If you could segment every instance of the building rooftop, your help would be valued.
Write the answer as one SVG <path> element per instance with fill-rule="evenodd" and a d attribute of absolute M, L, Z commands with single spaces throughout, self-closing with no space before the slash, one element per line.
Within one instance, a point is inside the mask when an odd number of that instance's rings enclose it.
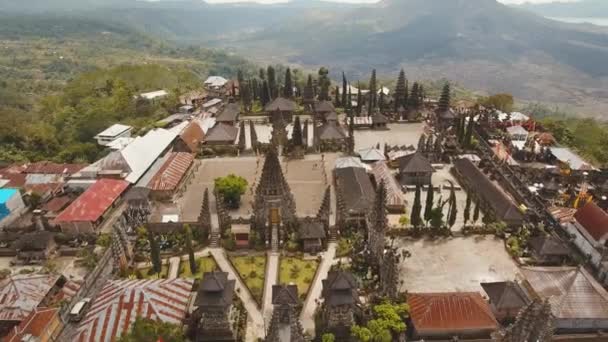
<path fill-rule="evenodd" d="M 121 180 L 105 179 L 100 179 L 73 202 L 63 211 L 58 215 L 55 222 L 95 222 L 108 210 L 121 194 L 126 190 L 129 185 L 127 182 Z"/>
<path fill-rule="evenodd" d="M 387 207 L 395 206 L 399 207 L 407 205 L 406 203 L 403 192 L 399 184 L 389 168 L 385 161 L 379 161 L 374 163 L 372 169 L 372 173 L 375 179 L 377 185 L 381 183 L 379 182 L 384 182 L 385 187 L 387 192 Z"/>
<path fill-rule="evenodd" d="M 139 96 L 145 99 L 150 100 L 151 100 L 169 95 L 169 94 L 167 91 L 163 90 L 159 90 L 150 92 L 142 93 Z"/>
<path fill-rule="evenodd" d="M 191 153 L 183 152 L 171 152 L 169 157 L 160 169 L 148 183 L 148 187 L 153 191 L 159 191 L 166 190 L 171 191 L 175 190 L 192 164 L 195 156 Z"/>
<path fill-rule="evenodd" d="M 589 163 L 584 160 L 584 159 L 567 148 L 557 147 L 550 147 L 549 149 L 551 153 L 555 158 L 561 162 L 569 165 L 572 170 L 583 171 L 591 171 L 597 169 Z"/>
<path fill-rule="evenodd" d="M 219 115 L 217 115 L 216 120 L 218 122 L 234 122 L 238 120 L 240 113 L 240 105 L 236 103 L 231 103 L 227 105 L 226 105 Z"/>
<path fill-rule="evenodd" d="M 145 173 L 150 167 L 168 148 L 177 136 L 177 133 L 162 129 L 158 129 L 148 132 L 144 137 L 137 137 L 132 143 L 127 146 L 120 152 L 131 170 L 125 180 L 131 183 L 136 183 Z"/>
<path fill-rule="evenodd" d="M 204 82 L 203 84 L 210 87 L 222 87 L 229 81 L 223 77 L 219 76 L 209 76 Z"/>
<path fill-rule="evenodd" d="M 555 237 L 551 235 L 542 234 L 544 235 L 537 236 L 530 239 L 529 242 L 530 247 L 538 254 L 542 256 L 567 256 L 571 253 L 567 246 Z"/>
<path fill-rule="evenodd" d="M 328 140 L 342 140 L 347 138 L 346 134 L 341 127 L 334 122 L 327 122 L 318 128 L 318 137 L 321 141 Z"/>
<path fill-rule="evenodd" d="M 523 135 L 528 134 L 528 131 L 526 129 L 519 125 L 514 125 L 516 126 L 511 126 L 506 129 L 509 135 Z"/>
<path fill-rule="evenodd" d="M 491 304 L 499 310 L 512 310 L 517 311 L 530 303 L 530 300 L 523 290 L 520 285 L 514 282 L 492 282 L 490 283 L 480 283 L 481 286 L 488 296 Z"/>
<path fill-rule="evenodd" d="M 608 231 L 608 214 L 593 202 L 589 202 L 575 212 L 574 217 L 583 229 L 597 242 L 599 242 L 606 238 Z"/>
<path fill-rule="evenodd" d="M 410 293 L 408 296 L 408 303 L 410 307 L 410 316 L 416 331 L 420 334 L 424 334 L 427 332 L 441 331 L 478 330 L 494 330 L 498 328 L 498 324 L 489 306 L 479 293 L 467 292 L 456 292 L 452 293 Z"/>
<path fill-rule="evenodd" d="M 230 142 L 234 143 L 236 140 L 238 135 L 239 129 L 231 125 L 221 123 L 217 123 L 216 125 L 207 132 L 206 142 Z"/>
<path fill-rule="evenodd" d="M 314 108 L 316 113 L 328 113 L 335 112 L 335 108 L 332 102 L 330 101 L 318 101 L 314 103 Z"/>
<path fill-rule="evenodd" d="M 386 160 L 384 154 L 381 150 L 371 147 L 372 148 L 368 148 L 362 149 L 357 151 L 357 153 L 360 157 L 362 161 L 367 162 L 371 162 L 382 161 Z"/>
<path fill-rule="evenodd" d="M 291 305 L 295 306 L 299 304 L 298 290 L 297 285 L 272 285 L 272 305 Z"/>
<path fill-rule="evenodd" d="M 97 134 L 96 137 L 114 137 L 119 135 L 127 131 L 132 129 L 132 127 L 127 125 L 118 124 L 114 124 L 105 130 Z"/>
<path fill-rule="evenodd" d="M 399 158 L 399 168 L 401 173 L 431 173 L 435 171 L 428 159 L 422 155 L 422 153 L 417 152 Z"/>
<path fill-rule="evenodd" d="M 179 278 L 168 280 L 109 280 L 93 302 L 77 329 L 75 340 L 79 341 L 102 342 L 109 342 L 117 339 L 130 329 L 131 325 L 137 317 L 141 317 L 168 323 L 181 325 L 188 311 L 188 303 L 192 292 L 193 280 Z"/>
<path fill-rule="evenodd" d="M 322 293 L 326 304 L 330 306 L 353 305 L 358 304 L 358 295 L 357 293 L 358 285 L 355 278 L 351 273 L 344 271 L 330 271 L 327 276 L 327 278 L 322 281 L 323 288 Z"/>
<path fill-rule="evenodd" d="M 297 104 L 293 101 L 289 99 L 281 97 L 278 97 L 271 102 L 266 105 L 265 107 L 265 111 L 270 112 L 276 111 L 293 112 L 297 110 Z"/>
<path fill-rule="evenodd" d="M 70 175 L 76 173 L 88 165 L 86 164 L 60 164 L 48 161 L 43 161 L 29 164 L 22 173 L 31 174 L 61 175 Z"/>
<path fill-rule="evenodd" d="M 20 321 L 26 318 L 35 308 L 39 306 L 50 290 L 54 287 L 60 277 L 53 275 L 29 274 L 19 274 L 17 275 L 11 275 L 0 281 L 0 321 Z"/>
<path fill-rule="evenodd" d="M 58 315 L 58 308 L 35 308 L 26 318 L 22 320 L 20 324 L 12 329 L 10 333 L 2 340 L 6 342 L 22 342 L 31 341 L 26 339 L 29 336 L 36 338 L 42 338 L 47 333 L 48 325 L 53 324 L 52 319 Z"/>
<path fill-rule="evenodd" d="M 205 273 L 197 291 L 197 296 L 194 305 L 203 308 L 203 310 L 208 307 L 212 308 L 217 307 L 227 307 L 232 305 L 235 287 L 235 280 L 228 280 L 228 273 L 222 272 L 208 272 Z"/>
<path fill-rule="evenodd" d="M 335 169 L 337 190 L 341 196 L 344 205 L 344 209 L 348 212 L 358 212 L 366 213 L 372 208 L 375 196 L 375 192 L 369 177 L 364 169 L 352 167 L 348 168 Z"/>
<path fill-rule="evenodd" d="M 326 237 L 325 227 L 322 222 L 315 220 L 304 220 L 300 222 L 299 233 L 300 239 L 322 239 Z"/>

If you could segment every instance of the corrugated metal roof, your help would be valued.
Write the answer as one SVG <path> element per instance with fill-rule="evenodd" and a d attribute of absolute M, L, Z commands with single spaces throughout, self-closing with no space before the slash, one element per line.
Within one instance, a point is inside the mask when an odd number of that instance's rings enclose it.
<path fill-rule="evenodd" d="M 76 173 L 88 165 L 86 164 L 60 164 L 47 161 L 43 161 L 41 162 L 33 163 L 28 165 L 23 172 L 27 174 L 37 174 L 58 175 L 62 175 L 66 174 L 70 175 Z"/>
<path fill-rule="evenodd" d="M 608 319 L 608 294 L 598 282 L 582 267 L 522 267 L 521 271 L 534 291 L 542 298 L 548 298 L 551 304 L 552 312 L 556 318 L 581 319 L 593 320 Z"/>
<path fill-rule="evenodd" d="M 96 222 L 116 200 L 126 189 L 130 185 L 126 182 L 121 180 L 105 179 L 101 179 L 89 188 L 61 213 L 56 217 L 56 222 Z"/>
<path fill-rule="evenodd" d="M 144 136 L 138 138 L 122 150 L 121 153 L 131 170 L 131 173 L 126 177 L 126 181 L 132 183 L 136 183 L 139 179 L 162 153 L 166 150 L 176 137 L 177 133 L 162 129 L 155 129 Z"/>
<path fill-rule="evenodd" d="M 596 169 L 592 165 L 588 163 L 579 156 L 567 148 L 555 147 L 551 147 L 550 150 L 551 153 L 555 158 L 564 163 L 567 163 L 572 170 L 580 170 L 584 171 L 585 170 L 590 171 Z"/>
<path fill-rule="evenodd" d="M 54 324 L 53 319 L 58 313 L 58 309 L 54 308 L 41 308 L 39 309 L 35 308 L 20 324 L 10 331 L 12 332 L 2 341 L 9 342 L 15 342 L 30 341 L 25 337 L 28 336 L 42 338 L 44 333 L 48 333 L 48 324 Z"/>
<path fill-rule="evenodd" d="M 498 328 L 498 324 L 489 306 L 479 293 L 465 292 L 460 293 L 412 293 L 408 295 L 408 303 L 410 307 L 410 316 L 417 332 L 421 333 L 437 331 L 478 330 L 493 330 Z"/>
<path fill-rule="evenodd" d="M 396 179 L 387 165 L 385 161 L 379 161 L 374 164 L 372 168 L 372 173 L 376 181 L 376 184 L 380 184 L 381 181 L 383 181 L 387 192 L 387 205 L 393 207 L 397 206 L 398 207 L 405 206 L 406 204 L 402 190 L 399 184 Z"/>
<path fill-rule="evenodd" d="M 171 153 L 169 158 L 148 184 L 149 188 L 154 191 L 165 191 L 163 190 L 171 191 L 175 189 L 178 185 L 194 160 L 194 156 L 190 153 L 179 152 L 181 153 Z"/>
<path fill-rule="evenodd" d="M 379 150 L 375 148 L 367 148 L 359 150 L 357 152 L 361 158 L 362 161 L 382 161 L 386 159 L 383 153 Z"/>
<path fill-rule="evenodd" d="M 59 277 L 54 275 L 24 274 L 22 275 L 12 275 L 0 281 L 0 321 L 10 320 L 13 321 L 18 321 L 22 320 L 28 316 L 32 310 L 38 306 L 50 290 L 56 283 Z"/>
<path fill-rule="evenodd" d="M 105 136 L 109 137 L 113 137 L 121 134 L 128 130 L 132 129 L 132 127 L 127 125 L 118 124 L 114 124 L 105 130 L 99 133 L 98 133 L 96 137 Z"/>
<path fill-rule="evenodd" d="M 608 234 L 608 214 L 593 202 L 589 202 L 575 212 L 574 217 L 577 221 L 591 236 L 597 242 L 602 241 Z"/>
<path fill-rule="evenodd" d="M 170 280 L 112 280 L 108 282 L 96 298 L 77 330 L 76 340 L 80 341 L 101 342 L 109 342 L 117 339 L 129 330 L 137 317 L 146 318 L 174 324 L 182 324 L 188 309 L 188 303 L 192 292 L 193 280 L 179 278 Z"/>

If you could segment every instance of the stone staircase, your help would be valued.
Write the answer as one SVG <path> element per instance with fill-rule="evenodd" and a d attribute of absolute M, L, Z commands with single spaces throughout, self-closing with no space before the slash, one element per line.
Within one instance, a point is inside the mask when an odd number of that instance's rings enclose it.
<path fill-rule="evenodd" d="M 216 248 L 220 247 L 220 233 L 217 231 L 212 231 L 210 234 L 210 248 Z"/>

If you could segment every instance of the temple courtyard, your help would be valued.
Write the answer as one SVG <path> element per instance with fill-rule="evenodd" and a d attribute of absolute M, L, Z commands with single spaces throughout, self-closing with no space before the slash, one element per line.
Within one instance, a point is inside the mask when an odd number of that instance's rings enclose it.
<path fill-rule="evenodd" d="M 504 240 L 491 236 L 473 236 L 469 237 L 427 239 L 396 239 L 395 243 L 402 249 L 410 252 L 412 256 L 399 263 L 400 278 L 402 289 L 411 292 L 464 292 L 471 291 L 483 293 L 480 282 L 489 282 L 514 280 L 518 271 L 516 263 L 509 255 L 504 247 Z"/>

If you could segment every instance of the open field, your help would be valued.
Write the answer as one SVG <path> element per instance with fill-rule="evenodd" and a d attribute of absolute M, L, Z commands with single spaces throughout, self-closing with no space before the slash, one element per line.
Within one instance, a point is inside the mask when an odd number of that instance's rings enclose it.
<path fill-rule="evenodd" d="M 251 293 L 258 303 L 262 302 L 264 287 L 266 260 L 266 255 L 259 255 L 257 256 L 233 256 L 229 257 L 230 260 L 250 291 Z"/>
<path fill-rule="evenodd" d="M 318 263 L 316 260 L 305 260 L 293 257 L 281 257 L 280 262 L 279 283 L 284 284 L 295 284 L 298 288 L 298 294 L 301 298 L 305 298 L 306 295 L 314 278 Z"/>
<path fill-rule="evenodd" d="M 197 272 L 193 275 L 190 268 L 190 264 L 189 260 L 182 260 L 180 263 L 179 278 L 187 278 L 202 279 L 204 273 L 209 272 L 213 272 L 211 271 L 217 270 L 217 265 L 215 261 L 212 257 L 203 257 L 196 260 L 197 266 Z"/>

